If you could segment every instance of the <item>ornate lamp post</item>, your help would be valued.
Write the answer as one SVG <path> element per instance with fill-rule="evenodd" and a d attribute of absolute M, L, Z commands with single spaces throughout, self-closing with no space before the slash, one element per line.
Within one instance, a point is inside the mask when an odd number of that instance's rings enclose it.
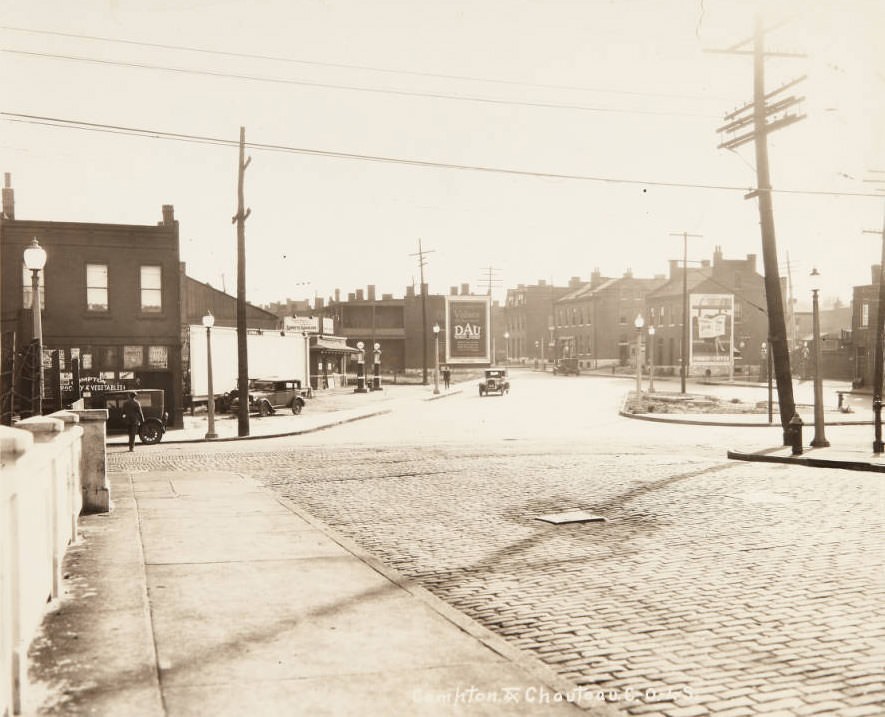
<path fill-rule="evenodd" d="M 645 323 L 643 316 L 639 313 L 634 320 L 634 325 L 636 328 L 636 346 L 635 350 L 636 370 L 636 403 L 637 411 L 641 403 L 642 394 L 641 375 L 641 363 L 642 345 L 641 341 L 642 329 Z"/>
<path fill-rule="evenodd" d="M 649 392 L 650 394 L 654 392 L 654 351 L 655 347 L 654 345 L 655 327 L 651 324 L 648 329 L 649 359 Z"/>
<path fill-rule="evenodd" d="M 819 291 L 819 280 L 820 274 L 816 268 L 811 271 L 813 303 L 813 327 L 814 349 L 814 418 L 815 428 L 814 437 L 810 445 L 814 447 L 826 447 L 830 445 L 825 436 L 823 408 L 821 365 L 821 347 L 819 305 L 818 297 Z"/>
<path fill-rule="evenodd" d="M 212 354 L 211 349 L 211 330 L 214 325 L 214 317 L 210 311 L 209 310 L 202 318 L 202 323 L 206 330 L 207 358 L 207 402 L 208 420 L 207 431 L 205 435 L 205 440 L 211 440 L 219 437 L 215 431 L 215 417 L 214 413 L 215 407 L 213 381 Z"/>
<path fill-rule="evenodd" d="M 768 344 L 762 341 L 761 348 L 761 359 L 765 367 L 766 377 L 768 389 L 768 422 L 770 425 L 773 421 L 773 407 L 772 364 L 772 357 L 771 353 L 768 349 Z"/>
<path fill-rule="evenodd" d="M 434 323 L 433 328 L 435 351 L 434 378 L 434 385 L 433 394 L 439 394 L 439 339 L 440 327 L 438 323 Z"/>
<path fill-rule="evenodd" d="M 508 364 L 510 359 L 510 346 L 509 342 L 510 340 L 510 336 L 509 332 L 505 331 L 504 335 L 505 341 L 505 364 Z"/>
<path fill-rule="evenodd" d="M 47 254 L 34 236 L 32 243 L 24 250 L 23 257 L 25 267 L 32 272 L 32 297 L 31 304 L 33 319 L 33 338 L 35 346 L 36 376 L 36 386 L 32 393 L 32 415 L 42 415 L 42 406 L 44 390 L 42 348 L 43 343 L 41 305 L 39 288 L 40 282 L 40 272 L 46 264 Z"/>

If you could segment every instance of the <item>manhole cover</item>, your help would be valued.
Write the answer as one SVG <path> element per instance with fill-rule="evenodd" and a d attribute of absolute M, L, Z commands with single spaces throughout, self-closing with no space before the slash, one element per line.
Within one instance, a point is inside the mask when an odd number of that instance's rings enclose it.
<path fill-rule="evenodd" d="M 576 510 L 538 516 L 534 519 L 554 524 L 559 524 L 589 522 L 604 522 L 608 519 L 600 515 L 590 513 L 586 511 Z"/>

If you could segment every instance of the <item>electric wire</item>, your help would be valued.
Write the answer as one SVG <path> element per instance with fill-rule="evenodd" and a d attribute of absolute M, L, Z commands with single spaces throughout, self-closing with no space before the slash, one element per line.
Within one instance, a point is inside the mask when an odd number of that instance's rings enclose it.
<path fill-rule="evenodd" d="M 551 109 L 561 109 L 586 112 L 688 117 L 711 119 L 720 117 L 713 114 L 634 109 L 521 100 L 509 100 L 478 96 L 366 87 L 352 85 L 234 73 L 211 70 L 203 70 L 165 65 L 102 59 L 90 57 L 21 50 L 1 47 L 0 52 L 17 55 L 134 69 L 153 70 L 174 73 L 255 82 L 388 95 L 498 105 Z"/>
<path fill-rule="evenodd" d="M 270 143 L 247 142 L 245 146 L 253 150 L 296 154 L 317 157 L 363 161 L 426 168 L 433 168 L 548 179 L 632 185 L 652 187 L 730 191 L 735 192 L 755 191 L 751 187 L 730 185 L 666 181 L 560 173 L 414 159 L 329 150 L 325 150 Z M 239 140 L 183 133 L 105 124 L 9 112 L 0 112 L 0 116 L 10 122 L 94 132 L 127 135 L 147 138 L 231 147 L 239 147 Z M 818 196 L 881 198 L 880 193 L 849 192 L 801 189 L 772 189 L 772 193 Z"/>
<path fill-rule="evenodd" d="M 575 85 L 548 83 L 540 83 L 456 74 L 424 72 L 420 71 L 385 68 L 377 66 L 307 60 L 282 56 L 221 50 L 163 43 L 156 43 L 119 38 L 0 25 L 2 31 L 25 33 L 111 43 L 148 48 L 196 53 L 224 57 L 277 62 L 328 68 L 366 71 L 387 74 L 484 83 L 537 88 L 634 96 L 721 102 L 729 99 L 724 97 L 671 94 L 607 88 L 592 88 Z"/>

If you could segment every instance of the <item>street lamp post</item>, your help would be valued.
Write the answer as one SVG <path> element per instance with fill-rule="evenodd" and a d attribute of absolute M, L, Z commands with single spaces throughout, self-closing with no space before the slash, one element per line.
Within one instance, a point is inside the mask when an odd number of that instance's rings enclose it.
<path fill-rule="evenodd" d="M 645 322 L 642 315 L 638 314 L 633 322 L 636 329 L 636 347 L 635 351 L 636 369 L 636 411 L 641 405 L 642 394 L 641 373 L 641 360 L 642 346 L 641 341 L 642 329 Z"/>
<path fill-rule="evenodd" d="M 207 431 L 205 435 L 206 441 L 219 437 L 215 431 L 215 422 L 214 409 L 215 411 L 213 380 L 212 355 L 211 346 L 211 330 L 214 325 L 214 317 L 210 311 L 208 311 L 202 318 L 202 323 L 206 330 L 207 358 L 207 402 L 208 420 Z"/>
<path fill-rule="evenodd" d="M 434 385 L 433 394 L 439 394 L 439 339 L 440 327 L 438 323 L 434 323 L 433 329 L 435 350 L 434 377 Z"/>
<path fill-rule="evenodd" d="M 31 305 L 33 318 L 33 337 L 35 348 L 36 386 L 32 393 L 32 415 L 42 415 L 42 408 L 44 388 L 43 373 L 42 346 L 43 340 L 41 306 L 39 287 L 40 283 L 40 272 L 46 264 L 47 254 L 34 236 L 32 243 L 24 250 L 23 257 L 25 267 L 31 271 L 32 291 Z"/>
<path fill-rule="evenodd" d="M 509 332 L 505 331 L 504 335 L 505 341 L 505 364 L 509 364 L 510 356 L 510 346 L 509 342 L 510 340 L 510 336 Z"/>
<path fill-rule="evenodd" d="M 761 358 L 765 365 L 766 369 L 766 375 L 768 390 L 768 422 L 770 425 L 773 421 L 773 397 L 772 374 L 772 356 L 769 350 L 767 342 L 762 342 L 761 347 Z"/>
<path fill-rule="evenodd" d="M 821 347 L 819 301 L 818 297 L 819 291 L 819 280 L 820 274 L 816 267 L 811 271 L 813 303 L 813 328 L 814 350 L 814 418 L 815 428 L 814 437 L 810 445 L 814 447 L 826 447 L 830 445 L 825 436 L 821 367 Z"/>
<path fill-rule="evenodd" d="M 654 352 L 655 348 L 654 344 L 655 328 L 652 324 L 648 327 L 649 358 L 649 392 L 650 394 L 654 392 Z"/>

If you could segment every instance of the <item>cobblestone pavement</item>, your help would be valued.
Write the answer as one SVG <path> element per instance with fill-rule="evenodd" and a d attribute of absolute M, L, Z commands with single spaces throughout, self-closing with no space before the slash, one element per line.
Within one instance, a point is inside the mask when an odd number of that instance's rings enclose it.
<path fill-rule="evenodd" d="M 112 465 L 132 469 L 214 467 L 252 474 L 471 617 L 542 659 L 573 683 L 599 693 L 627 713 L 689 717 L 695 715 L 876 715 L 885 711 L 885 588 L 882 552 L 882 482 L 875 474 L 727 462 L 718 441 L 729 434 L 672 433 L 672 427 L 647 426 L 609 417 L 613 395 L 597 389 L 596 402 L 608 417 L 599 422 L 592 441 L 550 436 L 484 442 L 485 428 L 516 420 L 506 431 L 520 437 L 520 402 L 464 396 L 415 407 L 415 413 L 378 419 L 375 444 L 365 442 L 370 426 L 342 429 L 306 442 L 280 441 L 209 452 L 188 447 L 175 451 L 111 455 Z M 442 444 L 404 439 L 422 415 L 438 432 L 456 417 L 472 426 L 472 438 Z M 538 515 L 579 508 L 603 515 L 607 522 L 555 526 L 536 520 Z M 528 381 L 513 392 L 534 403 L 533 422 L 546 420 L 534 382 Z M 639 448 L 626 435 L 639 436 Z"/>

